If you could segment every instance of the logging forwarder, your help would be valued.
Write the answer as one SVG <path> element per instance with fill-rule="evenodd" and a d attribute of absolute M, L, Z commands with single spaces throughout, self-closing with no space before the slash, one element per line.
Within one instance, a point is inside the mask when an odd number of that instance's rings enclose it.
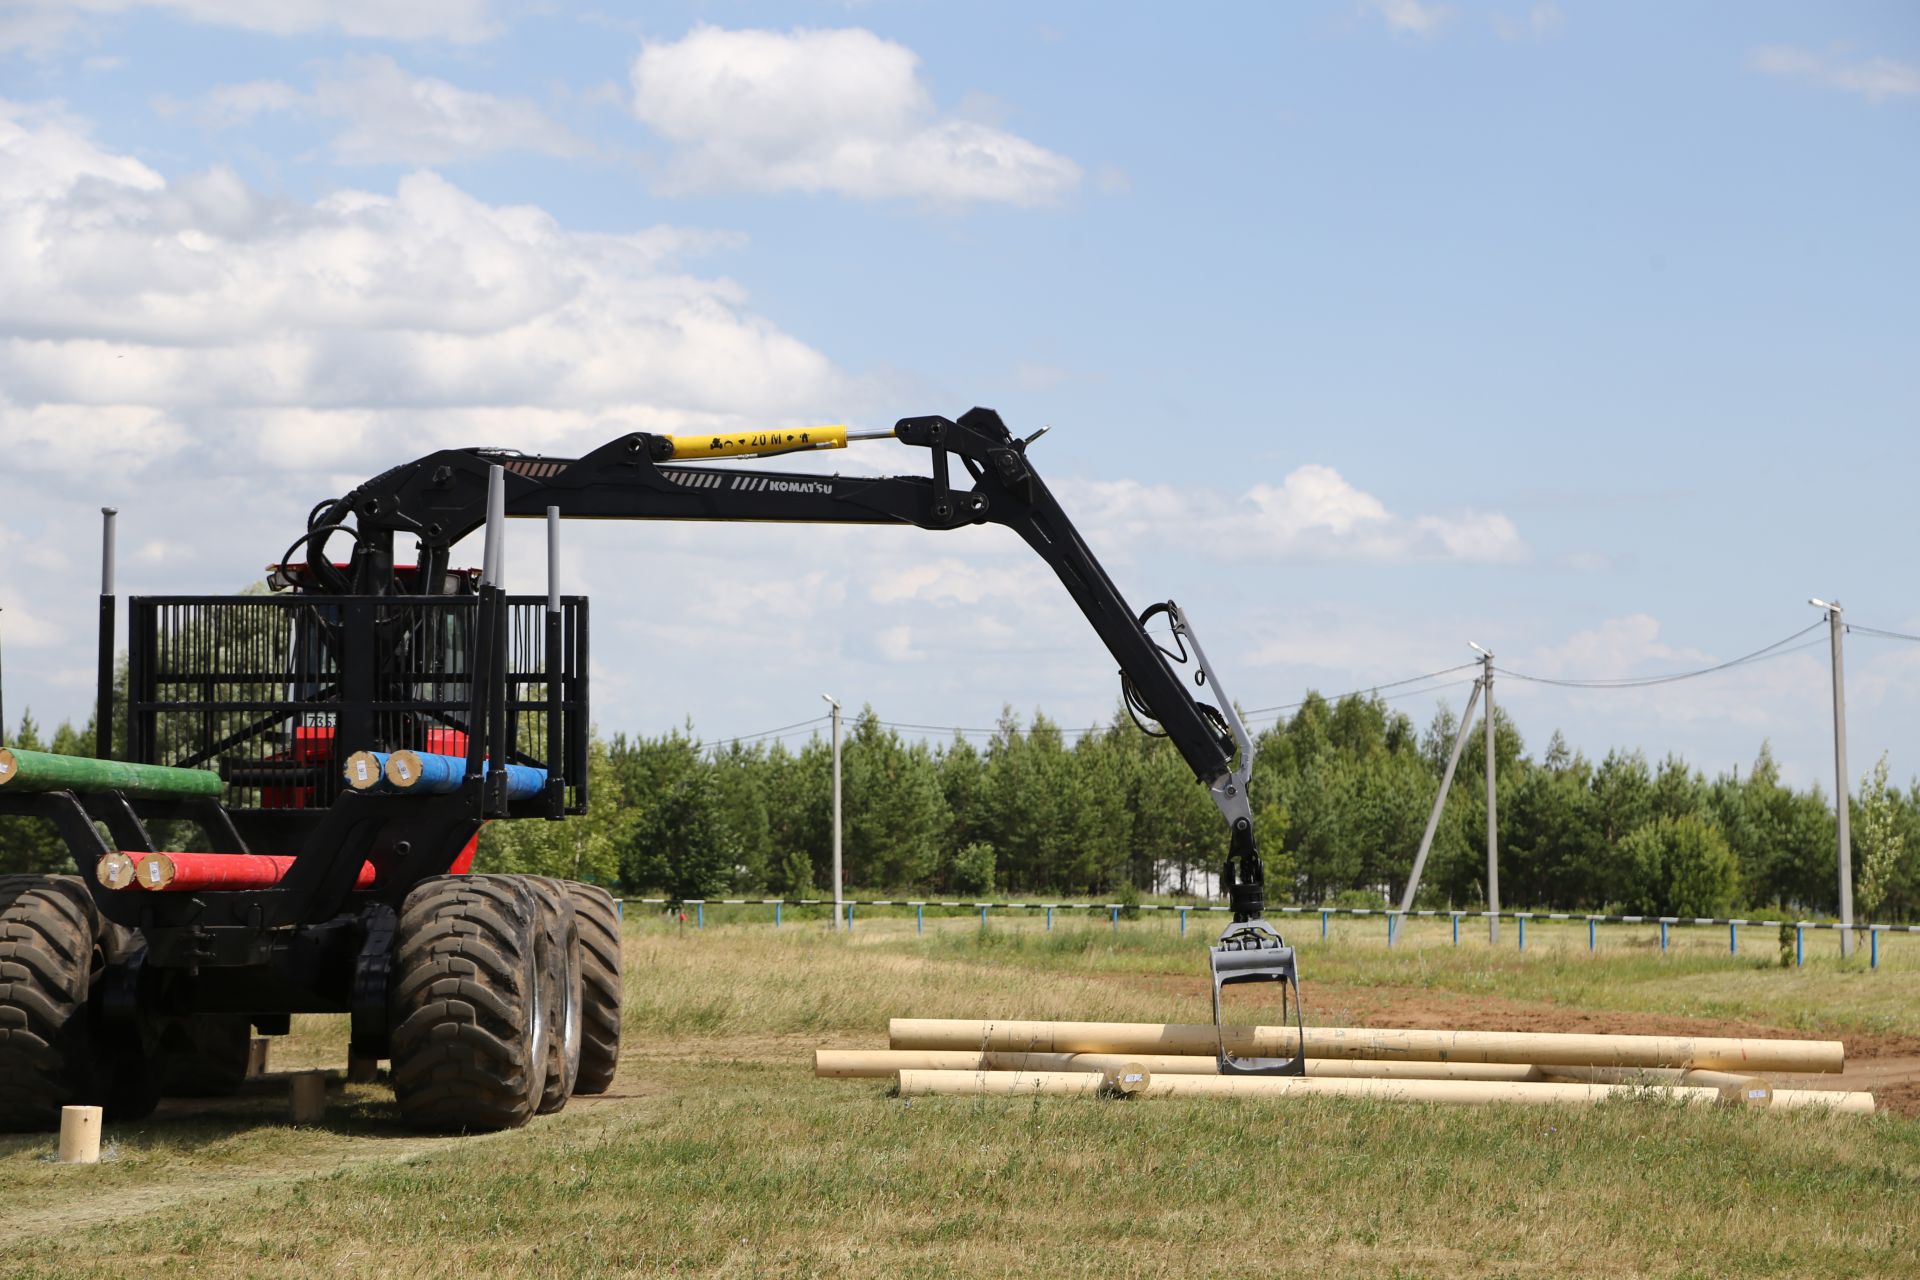
<path fill-rule="evenodd" d="M 1226 986 L 1277 982 L 1296 1035 L 1292 1057 L 1236 1057 L 1216 1031 L 1217 1068 L 1224 1074 L 1302 1074 L 1304 1038 L 1295 955 L 1264 917 L 1264 878 L 1247 791 L 1254 746 L 1184 612 L 1171 600 L 1132 610 L 1031 464 L 1028 447 L 993 411 L 976 408 L 958 417 L 908 416 L 886 431 L 852 432 L 841 426 L 699 436 L 627 433 L 576 459 L 480 448 L 442 450 L 398 466 L 317 507 L 271 573 L 269 595 L 131 599 L 124 761 L 75 766 L 18 754 L 0 778 L 0 812 L 49 819 L 62 834 L 80 875 L 0 878 L 0 961 L 31 952 L 33 980 L 0 985 L 0 1129 L 41 1127 L 66 1103 L 105 1101 L 112 1117 L 142 1114 L 165 1092 L 235 1088 L 251 1031 L 284 1035 L 293 1012 L 350 1013 L 353 1054 L 388 1060 L 402 1116 L 425 1127 L 510 1128 L 611 1083 L 620 1045 L 619 928 L 605 889 L 528 876 L 466 875 L 480 827 L 491 819 L 566 819 L 588 805 L 588 602 L 558 594 L 557 523 L 567 518 L 901 525 L 936 531 L 993 523 L 1010 528 L 1047 563 L 1118 665 L 1125 703 L 1143 731 L 1167 737 L 1211 796 L 1229 829 L 1222 878 L 1233 919 L 1209 952 L 1216 1029 Z M 927 452 L 928 474 L 854 477 L 761 470 L 752 460 L 885 441 Z M 507 596 L 501 578 L 504 521 L 515 517 L 547 521 L 550 571 L 547 598 Z M 103 576 L 100 724 L 115 723 L 111 570 Z M 146 824 L 157 819 L 197 827 L 203 852 L 165 855 Z M 468 938 L 486 942 L 466 983 L 487 988 L 484 1001 L 446 997 Z M 453 545 L 484 526 L 487 566 L 478 574 L 450 565 Z M 351 545 L 343 563 L 327 553 L 335 539 Z M 395 559 L 410 540 L 415 563 Z"/>

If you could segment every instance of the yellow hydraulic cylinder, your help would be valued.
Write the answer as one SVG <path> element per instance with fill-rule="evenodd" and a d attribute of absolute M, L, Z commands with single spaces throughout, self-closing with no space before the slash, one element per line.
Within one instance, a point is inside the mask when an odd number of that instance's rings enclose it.
<path fill-rule="evenodd" d="M 672 446 L 671 459 L 675 461 L 766 454 L 803 450 L 845 448 L 848 442 L 848 427 L 844 424 L 827 425 L 706 435 L 672 435 L 665 437 Z"/>

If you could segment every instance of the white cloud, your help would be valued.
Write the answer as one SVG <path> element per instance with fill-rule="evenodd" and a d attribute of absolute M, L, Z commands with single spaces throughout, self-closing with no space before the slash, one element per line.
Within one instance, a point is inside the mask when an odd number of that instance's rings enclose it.
<path fill-rule="evenodd" d="M 981 201 L 1031 205 L 1054 201 L 1077 187 L 1083 174 L 1075 162 L 1004 130 L 974 120 L 938 116 L 912 50 L 861 29 L 776 32 L 699 26 L 680 41 L 646 43 L 632 68 L 634 114 L 676 148 L 669 181 L 681 189 L 830 191 L 866 199 L 909 198 L 956 204 Z"/>
<path fill-rule="evenodd" d="M 1523 16 L 1500 14 L 1493 18 L 1494 31 L 1502 39 L 1512 42 L 1526 40 L 1543 40 L 1555 33 L 1565 24 L 1565 13 L 1553 2 L 1534 3 Z"/>
<path fill-rule="evenodd" d="M 333 30 L 351 37 L 400 40 L 441 40 L 468 45 L 491 39 L 501 29 L 487 0 L 310 0 L 82 0 L 16 0 L 0 18 L 0 52 L 15 48 L 44 53 L 60 46 L 97 18 L 153 9 L 186 21 L 285 36 Z"/>
<path fill-rule="evenodd" d="M 688 256 L 737 243 L 730 235 L 665 227 L 620 234 L 573 232 L 536 207 L 487 204 L 428 171 L 410 174 L 388 191 L 342 190 L 310 203 L 265 195 L 223 169 L 182 177 L 162 173 L 89 137 L 84 125 L 47 110 L 0 103 L 0 512 L 0 594 L 8 642 L 58 655 L 89 647 L 88 597 L 46 557 L 87 561 L 101 503 L 118 504 L 129 590 L 235 590 L 281 552 L 313 503 L 397 462 L 446 446 L 490 444 L 570 456 L 632 429 L 697 432 L 856 414 L 866 390 L 808 345 L 752 313 L 738 284 L 687 270 Z M 663 597 L 712 616 L 713 630 L 776 644 L 830 616 L 845 579 L 809 567 L 733 594 L 734 607 L 712 610 L 708 593 L 727 573 L 697 576 L 674 564 L 648 572 Z M 8 703 L 71 711 L 53 655 L 10 665 Z M 608 598 L 630 597 L 637 529 L 600 572 Z M 640 724 L 641 706 L 607 706 L 613 725 Z"/>
<path fill-rule="evenodd" d="M 1525 559 L 1528 551 L 1515 525 L 1503 514 L 1469 511 L 1448 515 L 1397 516 L 1378 498 L 1357 488 L 1332 467 L 1312 463 L 1296 468 L 1277 483 L 1257 483 L 1238 497 L 1128 481 L 1069 486 L 1074 514 L 1117 541 L 1189 539 L 1212 554 L 1244 559 L 1301 563 L 1359 561 L 1394 563 L 1430 561 L 1511 562 Z"/>
<path fill-rule="evenodd" d="M 1748 67 L 1755 71 L 1799 80 L 1855 94 L 1876 102 L 1920 94 L 1920 67 L 1879 56 L 1848 62 L 1837 57 L 1786 46 L 1756 48 L 1749 56 Z"/>
<path fill-rule="evenodd" d="M 201 99 L 200 113 L 202 120 L 213 127 L 222 128 L 244 124 L 261 113 L 291 110 L 302 101 L 301 94 L 291 86 L 279 81 L 251 81 L 216 86 Z"/>
<path fill-rule="evenodd" d="M 468 91 L 438 78 L 412 76 L 387 56 L 352 58 L 322 71 L 311 93 L 304 94 L 279 81 L 259 81 L 217 87 L 202 99 L 202 118 L 216 127 L 238 125 L 263 112 L 285 111 L 346 122 L 346 128 L 328 144 L 334 160 L 344 163 L 442 165 L 503 151 L 525 151 L 572 157 L 586 152 L 586 146 L 530 101 Z"/>
<path fill-rule="evenodd" d="M 348 189 L 307 205 L 266 197 L 223 169 L 168 182 L 133 159 L 108 153 L 66 124 L 15 110 L 0 113 L 0 380 L 7 390 L 9 423 L 66 406 L 140 406 L 174 424 L 258 421 L 257 410 L 382 412 L 383 430 L 403 411 L 438 412 L 443 420 L 415 431 L 446 430 L 449 411 L 505 405 L 540 406 L 585 421 L 691 413 L 781 415 L 835 398 L 847 386 L 820 354 L 744 310 L 744 293 L 731 282 L 685 275 L 677 264 L 686 254 L 727 242 L 708 233 L 659 228 L 625 235 L 567 232 L 540 208 L 487 205 L 428 171 L 402 178 L 392 195 Z"/>
<path fill-rule="evenodd" d="M 1430 38 L 1452 19 L 1455 11 L 1451 5 L 1425 0 L 1368 0 L 1365 7 L 1385 22 L 1394 34 Z"/>

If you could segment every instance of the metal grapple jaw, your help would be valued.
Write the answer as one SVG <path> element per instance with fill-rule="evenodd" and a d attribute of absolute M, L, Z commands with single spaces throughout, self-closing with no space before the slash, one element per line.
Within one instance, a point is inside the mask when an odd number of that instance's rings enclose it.
<path fill-rule="evenodd" d="M 1255 918 L 1230 924 L 1209 952 L 1219 1073 L 1227 1075 L 1305 1075 L 1304 1026 L 1294 949 L 1284 944 L 1280 934 L 1263 919 Z M 1296 1036 L 1296 1050 L 1291 1057 L 1236 1057 L 1227 1046 L 1221 1008 L 1221 990 L 1228 985 L 1274 981 L 1282 984 L 1280 1026 L 1286 1026 L 1290 1007 Z"/>

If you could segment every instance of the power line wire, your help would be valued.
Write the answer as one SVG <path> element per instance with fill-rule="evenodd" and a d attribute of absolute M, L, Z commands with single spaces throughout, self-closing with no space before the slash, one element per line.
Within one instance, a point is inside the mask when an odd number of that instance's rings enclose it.
<path fill-rule="evenodd" d="M 1848 633 L 1859 633 L 1869 637 L 1892 639 L 1920 643 L 1920 635 L 1916 635 L 1858 624 L 1845 624 L 1845 628 Z"/>
<path fill-rule="evenodd" d="M 1568 679 L 1530 675 L 1501 667 L 1494 668 L 1501 675 L 1526 682 L 1561 687 L 1587 689 L 1628 689 L 1652 687 L 1706 676 L 1772 657 L 1778 657 L 1813 645 L 1803 645 L 1791 650 L 1782 648 L 1828 624 L 1822 619 L 1762 648 L 1728 661 L 1695 670 L 1644 677 L 1628 677 L 1592 680 Z"/>
<path fill-rule="evenodd" d="M 1370 685 L 1325 700 L 1337 701 L 1350 697 L 1422 682 L 1479 666 L 1479 661 L 1471 661 L 1437 671 L 1389 682 Z M 1305 704 L 1305 699 L 1294 703 L 1253 709 L 1245 714 L 1249 717 L 1297 709 Z"/>
<path fill-rule="evenodd" d="M 718 740 L 705 744 L 708 749 L 727 746 L 769 738 L 820 723 L 829 719 L 830 714 L 822 714 L 806 720 L 764 731 Z"/>

